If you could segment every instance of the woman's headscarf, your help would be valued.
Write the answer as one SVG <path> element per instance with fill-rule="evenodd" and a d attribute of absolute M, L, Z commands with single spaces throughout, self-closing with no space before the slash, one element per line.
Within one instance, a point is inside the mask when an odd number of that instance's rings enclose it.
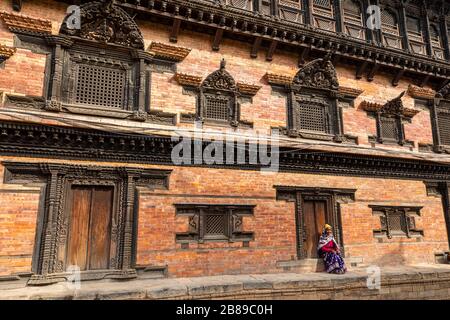
<path fill-rule="evenodd" d="M 338 249 L 339 247 L 338 245 L 337 242 L 336 242 L 332 233 L 330 234 L 327 233 L 328 230 L 332 230 L 332 228 L 330 225 L 326 224 L 325 223 L 322 234 L 319 241 L 317 250 L 319 250 L 331 241 L 333 241 L 335 244 Z"/>

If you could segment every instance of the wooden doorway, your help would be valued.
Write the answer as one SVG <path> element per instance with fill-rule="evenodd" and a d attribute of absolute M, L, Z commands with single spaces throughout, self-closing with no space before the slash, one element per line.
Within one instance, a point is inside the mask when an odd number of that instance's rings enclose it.
<path fill-rule="evenodd" d="M 317 258 L 317 247 L 324 224 L 327 223 L 327 201 L 317 201 L 309 200 L 303 202 L 304 230 L 304 243 L 303 245 L 305 250 L 306 258 Z"/>
<path fill-rule="evenodd" d="M 68 211 L 69 215 L 70 223 L 66 257 L 66 266 L 78 266 L 81 271 L 90 270 L 97 270 L 108 269 L 111 255 L 111 225 L 114 207 L 114 186 L 81 186 L 73 185 L 70 190 L 71 194 Z"/>

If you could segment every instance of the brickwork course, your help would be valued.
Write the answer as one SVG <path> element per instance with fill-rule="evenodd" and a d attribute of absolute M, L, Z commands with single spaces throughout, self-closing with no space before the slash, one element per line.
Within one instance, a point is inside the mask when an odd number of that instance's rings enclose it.
<path fill-rule="evenodd" d="M 139 279 L 130 281 L 125 291 L 116 284 L 105 283 L 104 293 L 89 289 L 81 293 L 81 299 L 107 295 L 121 299 L 168 298 L 186 299 L 201 298 L 302 298 L 336 299 L 355 298 L 379 299 L 450 298 L 449 269 L 426 269 L 435 280 L 429 281 L 407 266 L 421 264 L 434 265 L 446 263 L 449 244 L 446 216 L 448 212 L 443 194 L 431 193 L 423 179 L 340 175 L 326 173 L 282 172 L 263 174 L 256 170 L 150 164 L 132 160 L 125 162 L 77 158 L 62 160 L 55 157 L 0 153 L 0 278 L 12 283 L 36 273 L 40 252 L 38 246 L 43 236 L 41 208 L 46 206 L 42 185 L 34 181 L 14 184 L 6 182 L 6 162 L 60 164 L 171 170 L 168 189 L 154 189 L 139 185 L 133 258 L 134 267 L 162 270 L 168 279 Z M 354 66 L 338 62 L 335 66 L 340 86 L 363 92 L 350 105 L 342 109 L 343 132 L 357 139 L 357 144 L 336 143 L 285 137 L 299 149 L 314 149 L 320 152 L 339 152 L 356 155 L 369 155 L 375 159 L 389 157 L 446 164 L 450 161 L 449 155 L 423 152 L 418 146 L 434 144 L 431 112 L 411 94 L 409 88 L 417 82 L 409 77 L 402 77 L 397 86 L 392 86 L 392 74 L 380 70 L 372 82 L 355 78 Z M 286 97 L 278 93 L 267 81 L 267 73 L 293 78 L 299 70 L 297 54 L 282 48 L 275 51 L 272 61 L 266 61 L 266 48 L 260 48 L 256 59 L 250 57 L 251 44 L 225 37 L 218 52 L 211 49 L 212 35 L 182 28 L 175 43 L 169 41 L 173 26 L 138 18 L 136 22 L 144 40 L 144 49 L 151 48 L 153 43 L 164 44 L 154 47 L 158 54 L 176 56 L 176 73 L 204 79 L 219 68 L 222 59 L 226 59 L 226 69 L 236 82 L 261 87 L 252 98 L 241 102 L 240 120 L 253 123 L 253 128 L 238 128 L 237 133 L 271 132 L 271 128 L 287 126 Z M 46 67 L 51 61 L 48 54 L 37 49 L 26 48 L 15 33 L 0 18 L 0 45 L 14 49 L 6 60 L 0 64 L 0 121 L 98 129 L 106 127 L 124 130 L 154 130 L 164 133 L 176 129 L 193 129 L 193 124 L 180 121 L 183 114 L 196 114 L 196 96 L 185 91 L 173 72 L 165 71 L 151 73 L 149 102 L 151 110 L 175 114 L 175 126 L 156 125 L 124 119 L 62 112 L 56 113 L 8 106 L 8 96 L 43 97 L 47 89 Z M 345 256 L 349 266 L 365 267 L 372 265 L 397 268 L 395 274 L 378 293 L 371 292 L 364 288 L 364 272 L 360 270 L 339 278 L 321 273 L 307 273 L 315 270 L 299 264 L 297 206 L 296 202 L 278 199 L 275 186 L 285 186 L 324 189 L 355 189 L 354 200 L 341 202 L 339 212 Z M 243 231 L 253 232 L 253 239 L 246 241 L 190 241 L 188 245 L 177 240 L 177 235 L 189 232 L 189 216 L 176 214 L 176 204 L 254 205 L 254 214 L 243 216 Z M 407 92 L 402 99 L 403 107 L 419 111 L 410 121 L 404 123 L 405 138 L 413 145 L 381 144 L 371 142 L 369 136 L 377 136 L 376 120 L 361 107 L 363 101 L 384 104 L 403 93 Z M 11 1 L 0 1 L 0 12 L 47 21 L 40 24 L 41 31 L 57 35 L 66 15 L 67 2 L 26 0 L 19 13 L 12 10 Z M 382 229 L 380 217 L 373 214 L 373 205 L 391 207 L 420 207 L 420 215 L 415 217 L 415 228 L 423 233 L 419 236 L 376 236 L 374 231 Z M 27 292 L 14 289 L 0 290 L 0 298 L 12 297 L 38 299 L 45 296 L 62 298 L 70 293 L 56 290 L 54 286 Z M 181 278 L 206 277 L 191 281 L 200 287 L 203 282 L 215 284 L 209 289 L 190 288 Z M 220 131 L 230 127 L 208 124 L 204 127 Z M 436 87 L 429 83 L 423 89 L 434 94 Z M 403 265 L 405 273 L 398 271 Z"/>

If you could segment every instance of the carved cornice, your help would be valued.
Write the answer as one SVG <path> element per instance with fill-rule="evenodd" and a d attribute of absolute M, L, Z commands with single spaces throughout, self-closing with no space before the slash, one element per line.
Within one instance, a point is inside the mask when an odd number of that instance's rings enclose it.
<path fill-rule="evenodd" d="M 175 78 L 180 85 L 185 86 L 194 87 L 198 87 L 200 86 L 202 81 L 202 77 L 198 76 L 196 76 L 185 74 L 179 73 L 177 74 L 176 74 Z"/>
<path fill-rule="evenodd" d="M 160 43 L 156 42 L 152 42 L 146 51 L 148 51 L 154 54 L 156 58 L 161 58 L 177 62 L 183 61 L 188 55 L 191 51 L 191 49 Z"/>
<path fill-rule="evenodd" d="M 11 13 L 5 12 L 0 12 L 0 18 L 11 32 L 15 32 L 20 33 L 24 32 L 36 34 L 52 34 L 52 25 L 51 21 L 42 19 L 34 18 L 28 16 Z"/>
<path fill-rule="evenodd" d="M 81 21 L 80 28 L 73 28 L 68 26 L 67 23 L 72 17 L 72 13 L 68 14 L 64 20 L 59 33 L 66 35 L 79 37 L 84 39 L 113 44 L 140 49 L 144 49 L 144 41 L 141 32 L 136 24 L 126 11 L 116 5 L 114 0 L 102 0 L 81 4 L 80 9 Z"/>
<path fill-rule="evenodd" d="M 0 62 L 3 60 L 9 59 L 16 51 L 16 48 L 15 48 L 0 44 Z"/>
<path fill-rule="evenodd" d="M 290 76 L 283 75 L 271 73 L 266 73 L 265 77 L 270 85 L 275 85 L 282 86 L 289 85 L 291 84 L 293 80 L 293 75 L 292 77 Z"/>
<path fill-rule="evenodd" d="M 240 83 L 237 83 L 238 90 L 243 94 L 249 95 L 252 96 L 256 95 L 258 91 L 263 87 L 261 86 L 254 85 L 238 82 Z"/>
<path fill-rule="evenodd" d="M 429 100 L 434 99 L 434 98 L 436 95 L 436 91 L 426 88 L 421 88 L 421 87 L 410 84 L 407 91 L 410 96 L 414 98 L 421 99 L 425 99 Z"/>
<path fill-rule="evenodd" d="M 143 163 L 173 165 L 171 154 L 175 144 L 170 137 L 147 136 L 135 134 L 121 134 L 96 130 L 57 126 L 50 126 L 35 124 L 24 124 L 8 121 L 0 121 L 0 154 L 41 158 L 76 159 L 102 161 Z M 373 177 L 420 180 L 450 180 L 450 164 L 418 159 L 406 159 L 398 158 L 313 150 L 301 150 L 294 148 L 280 147 L 279 168 L 281 172 L 306 172 L 318 174 Z M 204 162 L 198 166 L 220 168 L 260 170 L 263 166 L 259 164 L 221 165 L 217 164 L 209 165 Z M 209 144 L 204 140 L 203 149 Z"/>

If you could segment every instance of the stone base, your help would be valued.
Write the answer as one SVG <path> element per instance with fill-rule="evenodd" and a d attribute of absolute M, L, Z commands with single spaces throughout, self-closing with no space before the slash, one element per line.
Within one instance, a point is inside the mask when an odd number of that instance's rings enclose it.
<path fill-rule="evenodd" d="M 388 268 L 381 269 L 381 279 L 380 288 L 370 289 L 367 284 L 368 275 L 365 268 L 355 269 L 344 275 L 336 275 L 321 273 L 298 274 L 294 273 L 268 274 L 235 275 L 189 278 L 155 279 L 138 279 L 126 281 L 105 280 L 82 282 L 80 289 L 76 289 L 65 283 L 60 283 L 42 287 L 28 287 L 4 289 L 0 291 L 0 299 L 177 299 L 284 299 L 309 300 L 336 299 L 340 300 L 349 299 L 370 300 L 393 299 L 445 299 L 450 300 L 450 266 L 440 265 L 416 267 Z"/>

